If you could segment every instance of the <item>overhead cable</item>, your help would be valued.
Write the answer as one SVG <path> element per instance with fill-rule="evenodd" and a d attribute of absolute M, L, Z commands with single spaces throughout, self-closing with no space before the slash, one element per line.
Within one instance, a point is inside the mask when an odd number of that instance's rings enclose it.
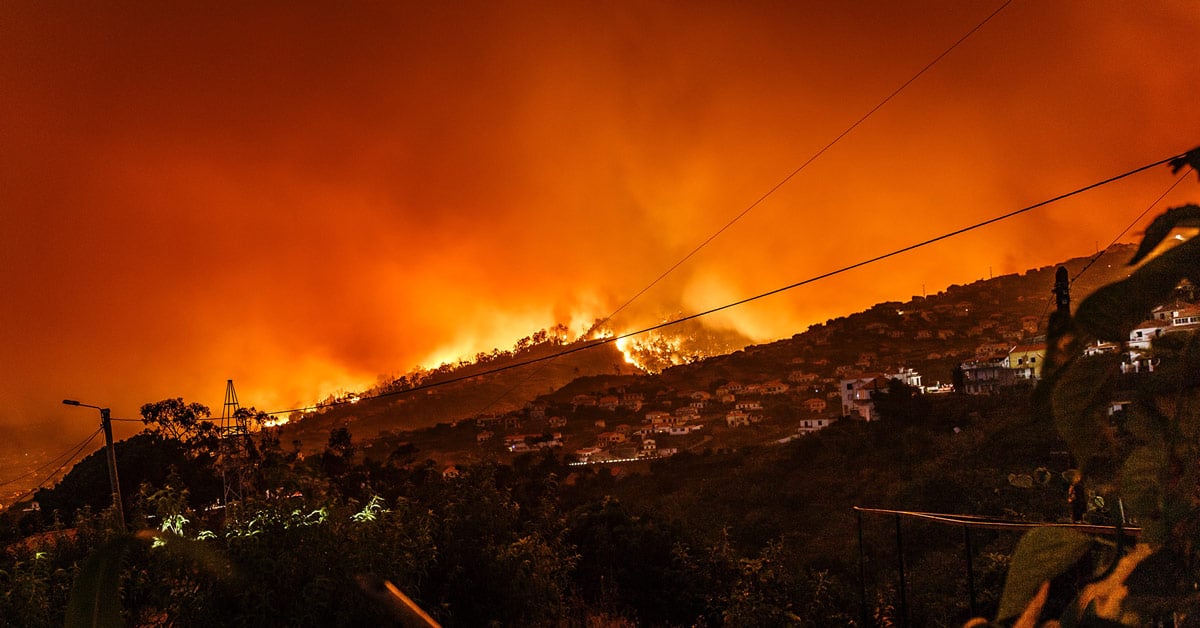
<path fill-rule="evenodd" d="M 390 391 L 367 397 L 359 397 L 356 401 L 344 400 L 327 404 L 263 413 L 267 415 L 281 415 L 309 411 L 367 400 L 402 395 L 469 380 L 555 359 L 700 318 L 826 279 L 918 249 L 1034 210 L 1120 180 L 1183 157 L 1186 153 L 1179 153 L 1031 205 L 931 238 L 778 288 L 733 302 L 634 331 L 595 340 L 543 356 L 528 359 L 506 365 L 410 387 L 402 390 Z"/>
<path fill-rule="evenodd" d="M 87 447 L 103 430 L 98 428 L 83 442 L 75 448 L 72 452 L 56 469 L 46 476 L 34 487 L 30 489 L 13 500 L 12 503 L 17 503 L 23 500 L 42 488 L 69 464 L 71 464 L 83 449 Z"/>
<path fill-rule="evenodd" d="M 854 130 L 984 26 L 1010 4 L 1012 0 L 1007 0 L 995 10 L 922 68 L 820 149 L 725 224 L 615 310 L 598 324 L 606 323 L 665 278 L 781 188 L 817 159 Z"/>

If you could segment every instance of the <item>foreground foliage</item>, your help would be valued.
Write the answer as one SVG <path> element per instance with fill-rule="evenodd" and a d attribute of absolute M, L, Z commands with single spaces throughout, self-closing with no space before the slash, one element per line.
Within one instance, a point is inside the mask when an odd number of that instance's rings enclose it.
<path fill-rule="evenodd" d="M 1080 304 L 1074 316 L 1052 319 L 1046 379 L 1039 388 L 1040 407 L 1054 422 L 1086 476 L 1114 498 L 1129 525 L 1141 527 L 1135 546 L 1120 537 L 1115 542 L 1068 530 L 1039 530 L 1023 539 L 1014 560 L 998 619 L 1028 625 L 1052 618 L 1083 625 L 1145 625 L 1164 621 L 1192 626 L 1200 622 L 1200 380 L 1200 335 L 1191 332 L 1157 337 L 1144 358 L 1155 367 L 1132 378 L 1123 370 L 1120 354 L 1087 355 L 1084 349 L 1104 340 L 1124 348 L 1133 328 L 1151 317 L 1155 307 L 1168 305 L 1177 286 L 1185 280 L 1200 286 L 1200 239 L 1187 239 L 1155 255 L 1175 230 L 1200 228 L 1200 206 L 1188 205 L 1168 210 L 1150 225 L 1131 264 L 1147 260 L 1126 279 L 1102 288 Z M 1199 148 L 1173 163 L 1175 169 L 1200 166 Z M 1122 402 L 1127 408 L 1113 416 L 1113 402 Z"/>

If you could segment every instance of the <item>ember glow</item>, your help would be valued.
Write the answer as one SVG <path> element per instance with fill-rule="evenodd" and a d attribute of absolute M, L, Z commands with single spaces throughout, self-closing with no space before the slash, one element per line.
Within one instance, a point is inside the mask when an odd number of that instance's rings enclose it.
<path fill-rule="evenodd" d="M 306 406 L 328 395 L 367 389 L 381 377 L 471 357 L 561 322 L 578 334 L 612 312 L 737 215 L 999 6 L 1000 2 L 710 3 L 350 3 L 241 3 L 219 7 L 181 2 L 62 3 L 14 0 L 0 4 L 0 324 L 0 424 L 75 439 L 95 426 L 60 408 L 64 396 L 112 406 L 114 416 L 135 417 L 141 403 L 177 396 L 220 408 L 225 379 L 234 378 L 242 404 L 272 410 Z M 668 312 L 697 312 L 785 285 L 1048 198 L 1192 148 L 1199 138 L 1200 10 L 1192 0 L 1153 2 L 1016 2 L 746 216 L 609 322 L 615 334 L 648 327 Z M 722 337 L 768 341 L 872 304 L 1086 254 L 1107 243 L 1175 180 L 1164 167 L 948 242 L 706 318 L 704 326 Z M 1200 199 L 1193 177 L 1164 199 L 1162 207 Z M 654 347 L 665 336 L 626 343 Z"/>

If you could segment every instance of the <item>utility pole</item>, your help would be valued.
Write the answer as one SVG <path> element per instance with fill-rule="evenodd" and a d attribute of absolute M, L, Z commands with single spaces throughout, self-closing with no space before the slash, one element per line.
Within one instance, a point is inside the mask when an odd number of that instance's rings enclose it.
<path fill-rule="evenodd" d="M 108 466 L 113 503 L 117 512 L 119 524 L 122 531 L 126 530 L 125 518 L 123 511 L 123 502 L 120 491 L 116 461 L 111 424 L 111 414 L 109 408 L 101 408 L 101 425 L 105 435 Z"/>
<path fill-rule="evenodd" d="M 1061 266 L 1056 269 L 1056 277 L 1055 286 L 1053 291 L 1056 297 L 1057 312 L 1065 316 L 1070 316 L 1070 284 L 1068 271 L 1065 267 Z"/>
<path fill-rule="evenodd" d="M 64 399 L 62 403 L 66 405 L 81 407 L 87 407 L 99 410 L 101 418 L 101 427 L 104 432 L 106 444 L 106 454 L 109 473 L 113 506 L 117 514 L 119 526 L 123 533 L 126 529 L 125 517 L 123 510 L 123 503 L 120 491 L 116 461 L 111 424 L 111 409 L 83 403 L 76 400 Z"/>

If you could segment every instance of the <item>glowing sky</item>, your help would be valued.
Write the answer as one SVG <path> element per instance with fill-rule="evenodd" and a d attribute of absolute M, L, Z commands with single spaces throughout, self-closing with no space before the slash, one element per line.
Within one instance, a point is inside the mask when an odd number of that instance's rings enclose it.
<path fill-rule="evenodd" d="M 134 417 L 141 403 L 179 396 L 220 408 L 226 378 L 234 378 L 243 403 L 270 410 L 305 404 L 333 391 L 362 389 L 383 375 L 498 346 L 557 322 L 579 324 L 607 314 L 746 207 L 1001 4 L 997 2 L 717 2 L 373 3 L 51 2 L 8 0 L 0 7 L 0 424 L 81 436 L 94 429 L 95 416 L 59 404 L 64 396 L 112 406 L 116 416 Z M 778 287 L 1071 190 L 1200 145 L 1200 3 L 1016 0 L 983 29 L 613 322 L 620 329 L 637 328 L 673 311 L 697 311 Z M 906 256 L 713 317 L 711 322 L 767 341 L 875 303 L 1089 253 L 1109 241 L 1175 180 L 1163 166 L 1099 191 Z M 1200 200 L 1191 176 L 1162 206 Z"/>

